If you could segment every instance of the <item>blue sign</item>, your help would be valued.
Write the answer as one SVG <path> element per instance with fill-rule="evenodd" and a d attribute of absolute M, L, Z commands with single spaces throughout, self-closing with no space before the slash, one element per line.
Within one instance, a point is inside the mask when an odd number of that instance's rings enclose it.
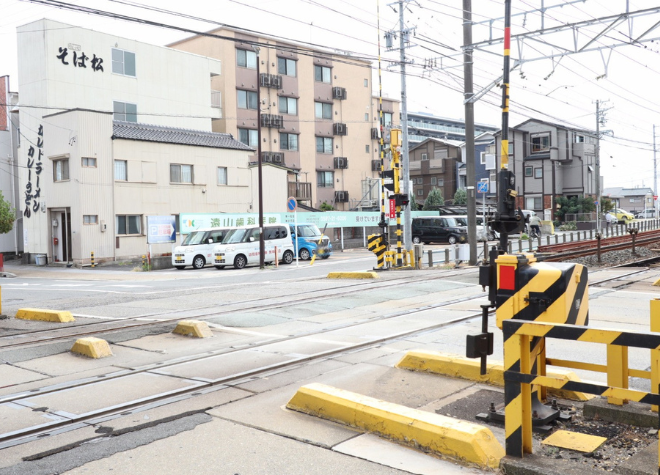
<path fill-rule="evenodd" d="M 289 212 L 293 212 L 296 210 L 297 206 L 297 202 L 295 198 L 293 197 L 289 197 L 287 200 L 287 209 Z"/>
<path fill-rule="evenodd" d="M 487 193 L 488 191 L 488 182 L 486 181 L 481 181 L 477 183 L 477 189 L 478 193 Z"/>
<path fill-rule="evenodd" d="M 175 216 L 170 215 L 166 216 L 147 216 L 147 244 L 168 243 L 172 243 L 176 242 L 176 225 Z"/>

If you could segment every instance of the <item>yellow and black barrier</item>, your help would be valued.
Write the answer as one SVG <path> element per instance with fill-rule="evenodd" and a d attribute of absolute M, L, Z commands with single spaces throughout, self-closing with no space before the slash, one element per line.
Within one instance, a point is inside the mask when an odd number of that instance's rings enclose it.
<path fill-rule="evenodd" d="M 93 250 L 91 253 L 91 267 L 94 268 L 96 267 L 95 262 L 95 258 Z"/>
<path fill-rule="evenodd" d="M 656 388 L 657 392 L 646 392 L 627 389 L 627 376 L 622 386 L 616 384 L 615 378 L 608 373 L 608 385 L 571 381 L 545 375 L 544 367 L 538 374 L 533 374 L 530 362 L 530 342 L 532 338 L 541 338 L 545 347 L 545 338 L 551 338 L 581 342 L 597 343 L 624 348 L 626 352 L 628 347 L 651 349 L 651 361 L 660 360 L 660 334 L 648 332 L 628 332 L 597 328 L 579 327 L 573 325 L 506 320 L 502 322 L 504 342 L 505 417 L 506 454 L 510 456 L 522 457 L 524 453 L 532 453 L 532 424 L 531 391 L 533 385 L 542 387 L 575 391 L 604 396 L 624 401 L 630 400 L 660 406 L 660 387 Z M 660 369 L 657 365 L 651 365 L 652 380 L 658 381 Z"/>
<path fill-rule="evenodd" d="M 368 235 L 368 249 L 374 253 L 377 257 L 377 264 L 376 269 L 383 269 L 385 265 L 387 246 L 387 242 L 382 235 L 378 234 Z"/>

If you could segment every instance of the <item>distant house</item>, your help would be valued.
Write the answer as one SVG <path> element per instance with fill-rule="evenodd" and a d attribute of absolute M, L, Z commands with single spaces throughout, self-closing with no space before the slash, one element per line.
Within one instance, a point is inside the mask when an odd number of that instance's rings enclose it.
<path fill-rule="evenodd" d="M 614 203 L 615 207 L 623 209 L 632 212 L 642 211 L 646 208 L 654 208 L 655 204 L 653 197 L 655 194 L 651 188 L 646 187 L 634 188 L 612 187 L 602 190 L 602 196 L 608 198 Z"/>
<path fill-rule="evenodd" d="M 413 193 L 415 201 L 419 204 L 423 204 L 430 191 L 435 188 L 439 188 L 445 200 L 453 199 L 457 186 L 457 167 L 461 160 L 461 141 L 428 138 L 410 149 L 409 153 L 410 171 L 410 177 L 413 183 Z"/>
<path fill-rule="evenodd" d="M 495 139 L 492 132 L 484 132 L 475 138 L 475 179 L 476 183 L 485 182 L 487 185 L 486 202 L 492 204 L 496 201 L 496 190 L 497 170 L 496 157 L 494 150 Z M 462 162 L 458 166 L 458 188 L 466 188 L 467 184 L 466 149 L 465 142 L 461 144 L 462 156 Z M 485 195 L 477 192 L 477 200 L 481 204 Z"/>

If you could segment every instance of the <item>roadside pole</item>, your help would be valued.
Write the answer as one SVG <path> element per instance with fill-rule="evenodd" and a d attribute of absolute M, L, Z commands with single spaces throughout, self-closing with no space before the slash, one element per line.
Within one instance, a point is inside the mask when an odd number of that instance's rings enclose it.
<path fill-rule="evenodd" d="M 297 205 L 297 201 L 294 196 L 290 196 L 287 200 L 287 210 L 294 213 L 294 227 L 295 241 L 296 267 L 300 266 L 299 265 L 299 253 L 298 236 Z"/>

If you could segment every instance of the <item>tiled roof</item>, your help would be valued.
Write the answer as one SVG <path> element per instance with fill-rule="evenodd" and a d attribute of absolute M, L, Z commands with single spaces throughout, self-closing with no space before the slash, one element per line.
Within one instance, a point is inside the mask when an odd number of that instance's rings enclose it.
<path fill-rule="evenodd" d="M 197 146 L 228 149 L 253 151 L 254 149 L 233 138 L 230 134 L 209 132 L 195 130 L 120 121 L 113 121 L 113 139 L 122 139 Z"/>
<path fill-rule="evenodd" d="M 602 195 L 612 197 L 619 197 L 640 196 L 644 196 L 648 194 L 653 194 L 653 189 L 646 187 L 635 188 L 613 187 L 603 189 Z"/>

